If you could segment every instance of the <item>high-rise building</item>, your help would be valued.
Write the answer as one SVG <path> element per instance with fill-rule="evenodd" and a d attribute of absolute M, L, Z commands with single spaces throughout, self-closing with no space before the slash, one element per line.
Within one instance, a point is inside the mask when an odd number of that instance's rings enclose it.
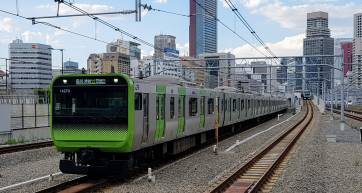
<path fill-rule="evenodd" d="M 78 62 L 70 61 L 71 60 L 64 62 L 64 68 L 67 69 L 74 69 L 79 67 L 79 63 Z"/>
<path fill-rule="evenodd" d="M 287 68 L 288 60 L 290 59 L 286 58 L 282 58 L 280 64 L 281 66 L 277 68 L 277 81 L 281 84 L 285 83 L 286 81 L 287 83 L 287 72 L 288 66 Z"/>
<path fill-rule="evenodd" d="M 122 53 L 117 52 L 115 53 L 108 53 L 94 54 L 90 54 L 87 61 L 88 72 L 91 74 L 112 73 L 122 73 L 128 75 L 130 75 L 130 56 Z"/>
<path fill-rule="evenodd" d="M 194 60 L 196 58 L 188 57 L 182 57 L 181 63 L 182 67 L 184 67 L 186 68 L 182 68 L 182 73 L 181 71 L 182 77 L 186 80 L 193 82 L 200 86 L 203 86 L 205 83 L 205 70 L 203 69 L 196 69 L 198 68 L 192 69 L 194 67 L 201 67 L 205 66 L 204 61 Z M 191 78 L 186 77 L 189 75 Z"/>
<path fill-rule="evenodd" d="M 334 55 L 334 39 L 330 37 L 330 30 L 328 26 L 328 13 L 319 11 L 320 12 L 313 12 L 307 14 L 307 23 L 306 38 L 304 39 L 303 50 L 303 56 L 309 56 Z M 319 92 L 322 93 L 322 89 L 323 81 L 326 81 L 327 88 L 331 88 L 333 85 L 333 71 L 334 59 L 333 57 L 306 57 L 305 78 L 305 84 L 309 90 L 314 89 L 311 85 L 317 85 L 319 88 Z"/>
<path fill-rule="evenodd" d="M 162 34 L 154 37 L 154 44 L 155 48 L 154 53 L 154 58 L 157 59 L 164 59 L 165 55 L 165 49 L 172 50 L 176 50 L 176 37 L 171 35 L 162 35 Z"/>
<path fill-rule="evenodd" d="M 263 90 L 268 93 L 278 90 L 279 82 L 278 84 L 277 77 L 277 69 L 274 67 L 268 67 L 272 65 L 266 63 L 265 61 L 254 61 L 250 63 L 253 71 L 252 77 L 251 78 L 255 80 L 259 80 L 263 85 L 264 86 Z"/>
<path fill-rule="evenodd" d="M 344 77 L 347 77 L 347 73 L 350 72 L 352 72 L 352 68 L 353 54 L 353 42 L 344 42 L 346 43 L 342 43 L 341 45 L 343 57 L 343 67 Z"/>
<path fill-rule="evenodd" d="M 35 89 L 47 89 L 52 79 L 52 61 L 51 46 L 42 44 L 34 43 L 23 43 L 23 40 L 17 39 L 9 44 L 10 70 L 10 77 L 11 87 L 14 92 L 28 93 Z"/>
<path fill-rule="evenodd" d="M 215 88 L 220 86 L 235 87 L 236 87 L 236 82 L 234 81 L 235 69 L 235 57 L 233 54 L 229 53 L 211 53 L 207 54 L 203 54 L 199 55 L 199 57 L 205 60 L 205 66 L 208 68 L 212 68 L 207 70 L 205 80 L 205 86 L 209 88 Z"/>
<path fill-rule="evenodd" d="M 71 60 L 64 62 L 64 68 L 62 69 L 52 69 L 52 73 L 53 79 L 60 75 L 65 74 L 81 74 L 83 73 L 81 69 L 79 69 L 79 66 L 78 62 L 70 61 Z"/>
<path fill-rule="evenodd" d="M 352 81 L 355 86 L 360 87 L 362 86 L 362 13 L 358 13 L 354 15 L 354 31 L 353 48 L 352 77 Z"/>
<path fill-rule="evenodd" d="M 345 76 L 347 72 L 346 70 L 348 69 L 348 65 L 351 65 L 352 61 L 352 46 L 353 39 L 351 38 L 336 38 L 334 41 L 334 53 L 335 55 L 339 55 L 343 56 L 340 58 L 336 58 L 335 62 L 334 60 L 334 68 L 335 66 L 334 73 L 334 77 L 335 81 L 334 82 L 334 86 L 336 86 L 341 83 L 341 70 L 343 66 L 344 76 Z M 349 63 L 348 60 L 349 59 L 351 60 Z"/>
<path fill-rule="evenodd" d="M 189 38 L 189 54 L 191 57 L 195 57 L 201 54 L 212 53 L 217 53 L 217 22 L 215 18 L 217 18 L 217 0 L 195 0 L 190 0 L 190 15 Z"/>
<path fill-rule="evenodd" d="M 163 57 L 164 60 L 160 60 L 160 58 L 153 58 L 147 57 L 142 61 L 145 67 L 145 73 L 147 77 L 150 76 L 155 76 L 159 75 L 166 76 L 173 78 L 177 78 L 177 79 L 181 77 L 181 68 L 180 61 L 176 60 L 179 58 L 179 53 L 177 50 L 165 48 L 164 50 Z"/>
<path fill-rule="evenodd" d="M 123 39 L 118 39 L 117 41 L 109 43 L 106 47 L 107 51 L 107 53 L 119 53 L 127 55 L 129 55 L 131 60 L 137 59 L 138 60 L 142 59 L 141 58 L 141 49 L 137 46 L 140 46 L 140 44 L 135 42 L 122 40 Z"/>

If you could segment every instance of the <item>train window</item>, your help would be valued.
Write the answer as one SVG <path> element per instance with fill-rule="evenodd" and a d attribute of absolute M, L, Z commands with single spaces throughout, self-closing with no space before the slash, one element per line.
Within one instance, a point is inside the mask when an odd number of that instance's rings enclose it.
<path fill-rule="evenodd" d="M 224 110 L 227 111 L 228 100 L 226 98 L 224 101 Z"/>
<path fill-rule="evenodd" d="M 173 119 L 175 114 L 175 98 L 174 97 L 170 97 L 170 119 Z"/>
<path fill-rule="evenodd" d="M 142 94 L 140 93 L 135 93 L 135 110 L 142 110 Z"/>
<path fill-rule="evenodd" d="M 221 111 L 224 111 L 224 99 L 222 99 L 221 102 Z"/>
<path fill-rule="evenodd" d="M 241 111 L 243 111 L 244 107 L 244 100 L 242 98 L 241 103 Z"/>
<path fill-rule="evenodd" d="M 197 98 L 190 98 L 189 101 L 189 116 L 196 116 L 197 114 Z"/>
<path fill-rule="evenodd" d="M 251 108 L 250 103 L 251 105 L 250 100 L 247 100 L 247 105 L 248 107 L 246 108 L 250 109 Z"/>
<path fill-rule="evenodd" d="M 213 98 L 209 98 L 208 101 L 208 114 L 213 114 L 214 112 L 214 99 Z"/>
<path fill-rule="evenodd" d="M 233 111 L 236 111 L 237 106 L 236 99 L 233 99 Z"/>

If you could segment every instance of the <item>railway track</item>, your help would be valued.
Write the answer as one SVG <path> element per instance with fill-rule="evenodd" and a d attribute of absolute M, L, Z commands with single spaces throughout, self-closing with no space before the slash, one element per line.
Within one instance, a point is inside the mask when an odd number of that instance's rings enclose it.
<path fill-rule="evenodd" d="M 355 120 L 360 121 L 362 122 L 362 112 L 358 111 L 349 110 L 345 110 L 345 114 L 344 112 L 345 117 L 347 117 Z M 336 113 L 340 114 L 341 113 L 340 110 L 334 109 L 333 108 L 333 112 Z M 332 109 L 329 108 L 325 108 L 329 111 Z"/>
<path fill-rule="evenodd" d="M 281 172 L 280 171 L 286 164 L 285 160 L 288 159 L 288 153 L 307 127 L 309 126 L 313 118 L 313 106 L 308 102 L 306 112 L 302 119 L 301 119 L 289 130 L 283 134 L 271 144 L 254 157 L 247 163 L 237 170 L 236 172 L 222 180 L 221 183 L 216 184 L 205 192 L 210 193 L 219 193 L 223 192 L 228 193 L 239 192 L 243 193 L 258 192 L 269 192 L 278 177 L 274 175 Z"/>
<path fill-rule="evenodd" d="M 76 193 L 88 191 L 107 183 L 108 180 L 104 178 L 92 178 L 88 176 L 84 176 L 66 182 L 61 184 L 56 185 L 36 192 L 37 193 L 56 193 L 54 192 L 63 193 Z"/>
<path fill-rule="evenodd" d="M 45 141 L 47 142 L 31 143 L 29 144 L 15 145 L 3 147 L 0 148 L 0 155 L 3 154 L 16 152 L 28 150 L 32 149 L 36 149 L 46 147 L 52 146 L 53 144 L 53 142 L 51 141 Z"/>

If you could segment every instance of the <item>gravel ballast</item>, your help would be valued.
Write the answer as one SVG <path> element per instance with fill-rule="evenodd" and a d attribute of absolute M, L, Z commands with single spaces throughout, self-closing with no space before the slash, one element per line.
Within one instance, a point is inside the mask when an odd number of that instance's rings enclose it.
<path fill-rule="evenodd" d="M 249 155 L 259 149 L 262 145 L 270 142 L 271 138 L 279 134 L 288 127 L 286 125 L 292 124 L 290 122 L 300 118 L 302 114 L 299 114 L 286 123 L 282 124 L 267 132 L 261 134 L 243 144 L 238 146 L 229 152 L 225 152 L 225 150 L 236 142 L 236 140 L 243 140 L 259 132 L 263 131 L 276 124 L 286 119 L 292 115 L 289 114 L 284 116 L 277 123 L 276 119 L 267 122 L 220 142 L 219 147 L 219 152 L 216 156 L 212 151 L 212 147 L 209 147 L 202 150 L 156 171 L 155 173 L 156 183 L 149 183 L 146 178 L 140 178 L 130 182 L 123 183 L 117 186 L 109 187 L 99 191 L 102 192 L 181 192 L 203 192 L 214 182 L 227 171 L 240 164 L 250 157 Z"/>
<path fill-rule="evenodd" d="M 330 120 L 330 115 L 321 115 L 318 111 L 315 123 L 311 129 L 305 134 L 297 144 L 298 147 L 296 151 L 285 170 L 272 190 L 273 193 L 285 192 L 286 193 L 326 192 L 347 193 L 358 193 L 362 192 L 362 144 L 356 142 L 356 130 L 350 128 L 346 125 L 341 128 L 338 120 Z M 331 136 L 335 136 L 335 139 L 331 139 Z"/>
<path fill-rule="evenodd" d="M 39 149 L 25 151 L 6 154 L 0 155 L 0 187 L 3 187 L 26 181 L 59 172 L 59 161 L 62 157 L 61 153 L 57 152 L 54 147 L 48 147 Z M 66 181 L 75 177 L 74 175 L 63 175 L 55 177 L 54 176 L 54 180 L 50 182 L 47 180 L 43 180 L 8 190 L 5 192 L 32 192 Z"/>

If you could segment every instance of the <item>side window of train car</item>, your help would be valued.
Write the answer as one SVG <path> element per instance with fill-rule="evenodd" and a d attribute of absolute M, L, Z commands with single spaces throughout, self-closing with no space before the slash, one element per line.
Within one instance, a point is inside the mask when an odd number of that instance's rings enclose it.
<path fill-rule="evenodd" d="M 236 111 L 237 107 L 237 104 L 236 99 L 233 99 L 233 111 Z"/>
<path fill-rule="evenodd" d="M 140 93 L 135 93 L 135 110 L 142 110 L 142 94 Z"/>
<path fill-rule="evenodd" d="M 244 107 L 244 101 L 245 100 L 241 99 L 241 111 L 243 111 Z"/>
<path fill-rule="evenodd" d="M 189 101 L 189 116 L 196 116 L 197 114 L 197 100 L 198 102 L 197 98 L 190 98 Z"/>
<path fill-rule="evenodd" d="M 208 101 L 207 105 L 208 103 L 208 114 L 213 114 L 214 112 L 214 99 L 213 98 L 209 98 Z"/>
<path fill-rule="evenodd" d="M 175 114 L 175 98 L 174 97 L 170 97 L 170 119 L 173 119 Z"/>

